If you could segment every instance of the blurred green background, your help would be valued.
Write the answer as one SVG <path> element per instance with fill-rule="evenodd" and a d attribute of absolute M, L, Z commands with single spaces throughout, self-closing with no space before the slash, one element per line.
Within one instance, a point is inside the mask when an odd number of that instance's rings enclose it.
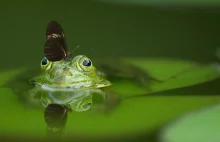
<path fill-rule="evenodd" d="M 158 1 L 158 5 L 148 5 L 148 1 L 140 5 L 135 5 L 127 3 L 115 4 L 116 3 L 82 0 L 64 0 L 60 1 L 56 0 L 46 1 L 11 0 L 7 1 L 2 1 L 0 5 L 1 27 L 1 45 L 2 53 L 0 57 L 1 68 L 18 66 L 35 63 L 38 63 L 43 56 L 43 47 L 45 40 L 45 32 L 46 24 L 51 20 L 55 20 L 59 21 L 65 30 L 70 51 L 80 44 L 80 48 L 73 52 L 76 54 L 85 54 L 91 57 L 140 57 L 159 56 L 172 57 L 205 61 L 212 61 L 215 54 L 216 48 L 220 45 L 219 41 L 220 35 L 220 9 L 215 4 L 215 8 L 208 5 L 209 2 L 214 4 L 214 1 L 206 1 L 207 5 L 199 6 L 203 1 L 195 1 L 195 4 L 193 5 L 186 1 L 189 6 L 183 6 L 184 0 L 178 4 L 168 1 L 165 6 L 165 1 Z M 133 1 L 133 3 L 138 3 L 138 1 Z"/>
<path fill-rule="evenodd" d="M 220 4 L 220 1 L 216 0 L 95 0 L 98 1 L 110 3 L 123 4 L 129 4 L 141 6 L 141 5 L 143 6 L 150 5 L 158 7 L 159 6 L 177 7 L 189 6 L 192 7 L 200 7 L 215 6 Z"/>
<path fill-rule="evenodd" d="M 177 58 L 187 60 L 193 60 L 201 62 L 211 62 L 215 60 L 216 49 L 220 46 L 220 2 L 212 0 L 176 1 L 161 0 L 155 1 L 125 1 L 96 0 L 92 1 L 86 0 L 46 0 L 48 1 L 8 0 L 0 3 L 1 31 L 0 37 L 1 43 L 0 69 L 5 70 L 17 68 L 23 66 L 33 66 L 38 65 L 43 56 L 43 46 L 46 40 L 45 33 L 46 24 L 51 20 L 56 20 L 63 26 L 67 39 L 68 47 L 71 52 L 79 44 L 80 48 L 74 51 L 73 55 L 84 54 L 92 58 L 99 57 L 123 57 L 135 58 L 138 57 L 160 57 Z M 219 96 L 204 97 L 196 96 L 183 97 L 160 97 L 140 98 L 124 101 L 122 105 L 114 112 L 110 118 L 102 115 L 95 115 L 90 112 L 79 114 L 74 113 L 70 116 L 67 129 L 69 133 L 73 131 L 76 136 L 84 133 L 97 135 L 101 132 L 105 133 L 112 132 L 117 132 L 116 125 L 120 126 L 121 130 L 136 130 L 134 129 L 153 131 L 160 126 L 170 120 L 189 110 L 203 106 L 219 103 Z M 4 131 L 11 132 L 24 132 L 44 134 L 45 129 L 42 110 L 33 111 L 23 107 L 20 101 L 15 96 L 9 88 L 3 88 L 0 91 L 8 96 L 2 96 L 1 100 L 10 100 L 10 108 L 2 107 L 2 112 L 10 112 L 4 114 L 1 119 L 2 133 L 4 137 Z M 15 118 L 17 121 L 9 121 L 9 118 Z M 8 72 L 9 76 L 13 76 L 14 72 Z M 7 75 L 2 74 L 1 78 L 7 78 Z M 8 102 L 4 101 L 3 106 L 7 106 Z M 143 138 L 147 139 L 145 133 Z M 135 121 L 140 123 L 131 123 Z M 28 123 L 27 127 L 23 126 Z M 136 137 L 136 134 L 131 135 Z"/>

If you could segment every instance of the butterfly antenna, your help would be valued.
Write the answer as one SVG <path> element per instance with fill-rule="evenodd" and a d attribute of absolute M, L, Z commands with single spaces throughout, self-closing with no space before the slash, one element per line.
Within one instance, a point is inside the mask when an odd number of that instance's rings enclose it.
<path fill-rule="evenodd" d="M 70 54 L 72 54 L 75 50 L 79 48 L 79 45 L 77 45 L 71 52 Z"/>

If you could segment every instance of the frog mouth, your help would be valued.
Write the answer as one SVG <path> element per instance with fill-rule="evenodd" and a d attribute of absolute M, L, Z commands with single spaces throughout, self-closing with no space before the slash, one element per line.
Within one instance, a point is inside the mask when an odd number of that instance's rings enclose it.
<path fill-rule="evenodd" d="M 100 88 L 109 86 L 112 84 L 109 82 L 102 83 L 104 82 L 99 83 L 95 83 L 90 81 L 85 81 L 87 82 L 80 82 L 72 84 L 66 85 L 67 84 L 62 85 L 60 84 L 58 85 L 42 84 L 41 87 L 43 90 L 54 92 L 55 91 L 63 91 L 68 92 L 68 91 L 72 92 L 70 91 L 82 90 L 94 88 Z"/>
<path fill-rule="evenodd" d="M 92 87 L 92 82 L 79 82 L 81 83 L 77 83 L 66 85 L 59 85 L 61 84 L 57 85 L 43 84 L 42 84 L 41 88 L 44 90 L 50 91 L 54 92 L 52 91 L 73 91 L 78 90 L 87 89 L 91 87 Z"/>

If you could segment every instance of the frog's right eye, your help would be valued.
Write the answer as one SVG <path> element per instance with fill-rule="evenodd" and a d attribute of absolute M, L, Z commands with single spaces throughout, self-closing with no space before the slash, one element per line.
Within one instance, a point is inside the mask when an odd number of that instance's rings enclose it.
<path fill-rule="evenodd" d="M 51 63 L 45 56 L 41 61 L 41 69 L 44 71 L 46 71 L 50 69 L 51 67 Z"/>

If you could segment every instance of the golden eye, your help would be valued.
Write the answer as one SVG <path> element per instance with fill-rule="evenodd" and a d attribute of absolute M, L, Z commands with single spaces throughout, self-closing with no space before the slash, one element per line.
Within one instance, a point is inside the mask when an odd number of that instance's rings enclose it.
<path fill-rule="evenodd" d="M 45 56 L 41 61 L 41 69 L 44 71 L 46 71 L 50 69 L 51 67 L 51 63 Z"/>

